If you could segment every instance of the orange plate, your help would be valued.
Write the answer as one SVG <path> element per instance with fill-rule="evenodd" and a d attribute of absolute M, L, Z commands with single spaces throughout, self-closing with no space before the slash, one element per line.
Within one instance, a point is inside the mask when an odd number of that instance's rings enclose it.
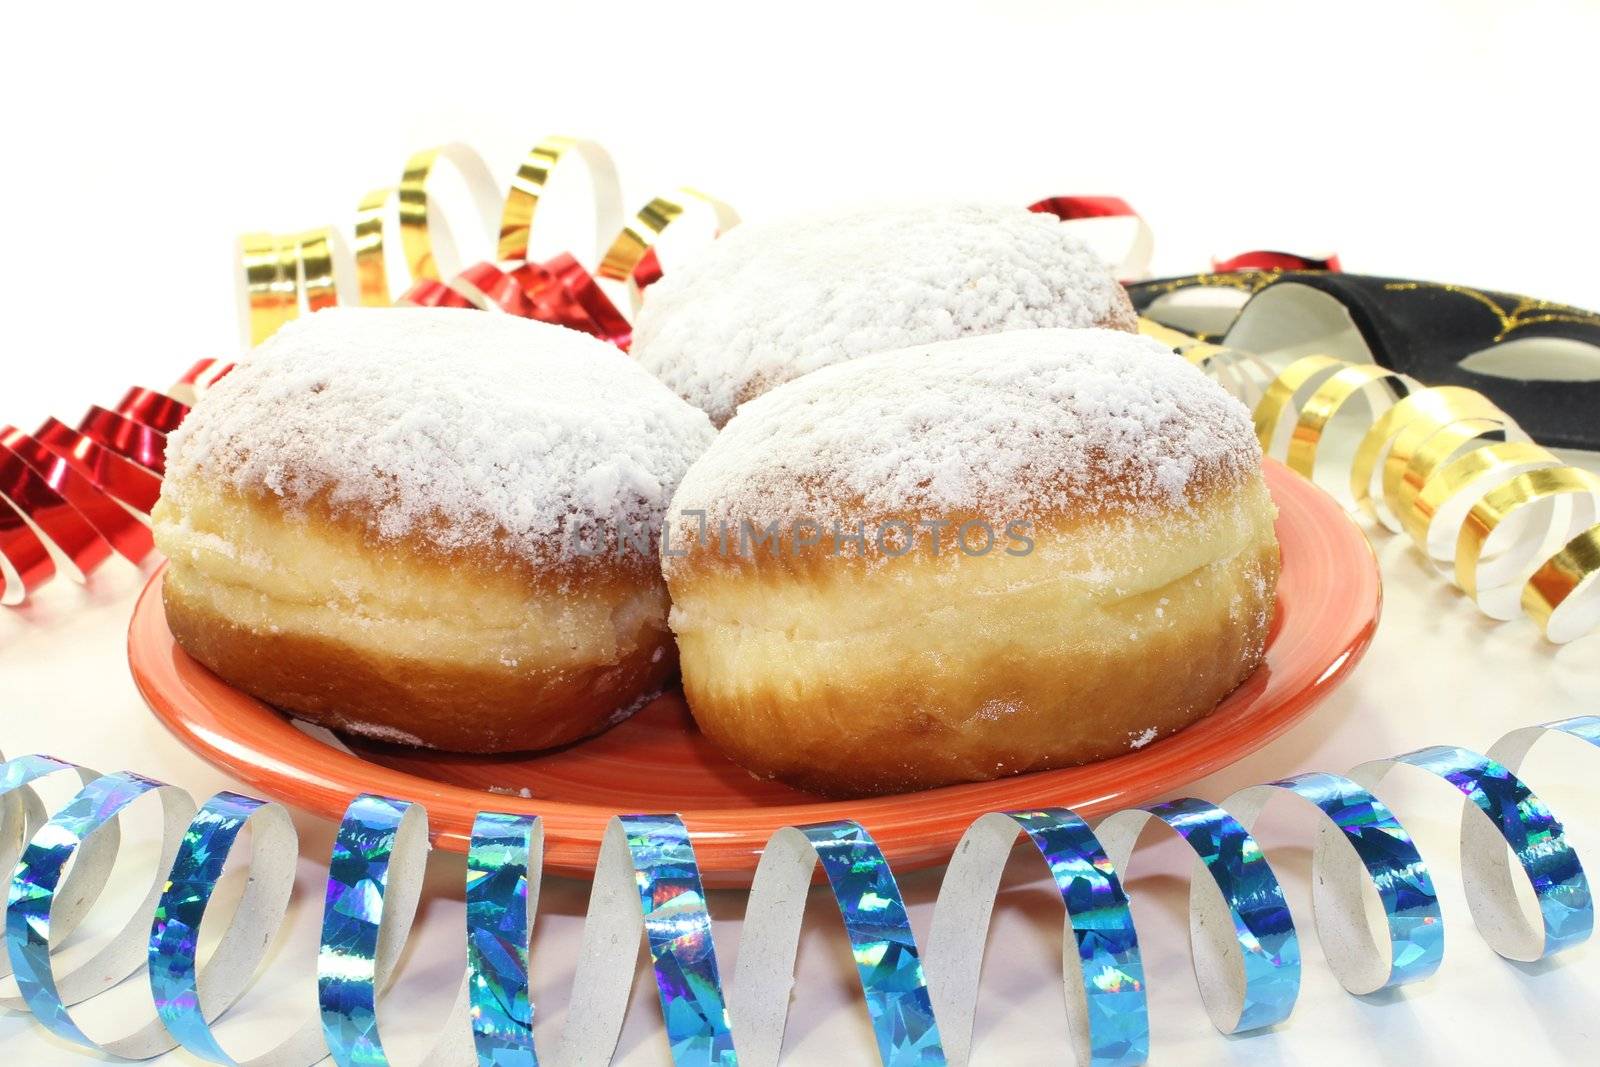
<path fill-rule="evenodd" d="M 1277 524 L 1283 559 L 1277 611 L 1263 666 L 1203 721 L 1138 751 L 1090 765 L 902 795 L 847 801 L 823 801 L 776 783 L 755 780 L 721 756 L 696 732 L 680 694 L 671 691 L 610 733 L 568 748 L 537 755 L 477 757 L 408 749 L 351 738 L 349 754 L 300 732 L 283 714 L 230 686 L 179 650 L 166 627 L 157 572 L 137 603 L 130 628 L 129 657 L 134 680 L 159 718 L 189 747 L 260 792 L 330 818 L 338 818 L 355 795 L 370 792 L 425 803 L 437 845 L 465 852 L 475 812 L 488 810 L 536 813 L 544 816 L 546 869 L 576 877 L 590 877 L 606 821 L 618 813 L 680 812 L 692 832 L 697 856 L 708 885 L 748 885 L 764 842 L 779 827 L 849 817 L 863 822 L 898 869 L 942 863 L 972 820 L 989 811 L 1061 805 L 1091 817 L 1147 801 L 1229 764 L 1270 741 L 1307 713 L 1345 677 L 1366 649 L 1376 626 L 1381 598 L 1378 569 L 1366 539 L 1330 496 L 1270 460 L 1265 474 L 1280 512 Z"/>

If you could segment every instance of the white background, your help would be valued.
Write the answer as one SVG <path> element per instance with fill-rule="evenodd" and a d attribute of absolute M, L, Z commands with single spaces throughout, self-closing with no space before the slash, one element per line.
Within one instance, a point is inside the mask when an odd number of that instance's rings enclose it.
<path fill-rule="evenodd" d="M 1339 252 L 1348 269 L 1449 280 L 1600 307 L 1593 163 L 1595 4 L 986 4 L 812 5 L 781 15 L 757 5 L 386 6 L 274 3 L 269 5 L 23 6 L 7 12 L 0 53 L 0 295 L 0 418 L 23 425 L 116 398 L 127 384 L 163 385 L 195 357 L 238 353 L 230 248 L 239 231 L 346 223 L 361 192 L 393 181 L 410 151 L 449 139 L 476 144 L 503 176 L 539 137 L 561 131 L 600 139 L 617 155 L 630 205 L 684 181 L 727 198 L 752 220 L 844 199 L 974 196 L 1023 202 L 1055 192 L 1125 196 L 1156 226 L 1158 273 L 1186 272 L 1247 247 Z M 1336 988 L 1303 921 L 1308 976 L 1294 1022 L 1269 1035 L 1227 1040 L 1210 1031 L 1186 976 L 1179 852 L 1158 847 L 1132 882 L 1151 979 L 1158 1063 L 1592 1062 L 1600 960 L 1592 947 L 1550 966 L 1509 967 L 1484 950 L 1459 902 L 1450 797 L 1424 785 L 1394 790 L 1401 813 L 1438 866 L 1451 930 L 1445 970 L 1429 985 L 1398 997 L 1352 1000 Z M 1377 645 L 1346 688 L 1292 734 L 1193 792 L 1217 800 L 1234 786 L 1308 768 L 1342 769 L 1360 760 L 1444 740 L 1482 747 L 1514 725 L 1600 709 L 1594 641 L 1556 651 L 1525 625 L 1485 621 L 1399 541 L 1378 537 L 1389 598 Z M 128 765 L 205 794 L 228 783 L 174 744 L 147 715 L 126 676 L 121 633 L 139 575 L 113 564 L 86 592 L 58 582 L 30 608 L 0 616 L 0 743 L 10 754 L 43 749 L 108 770 Z M 986 977 L 977 1061 L 994 1064 L 1060 1062 L 1059 910 L 1020 867 L 995 934 L 1005 945 Z M 818 910 L 807 933 L 789 1046 L 792 1063 L 870 1062 L 870 1040 L 832 918 Z M 443 856 L 397 999 L 396 1048 L 419 1051 L 459 974 L 460 862 Z M 231 1033 L 247 1051 L 309 1010 L 325 826 L 304 818 L 303 909 Z M 540 1021 L 559 1026 L 585 887 L 549 885 L 534 969 Z M 1594 855 L 1600 832 L 1589 753 L 1554 751 L 1536 758 L 1529 774 Z M 0 1056 L 45 1066 L 79 1060 L 23 1017 L 0 1015 Z M 1290 818 L 1265 831 L 1303 917 L 1307 822 Z M 647 987 L 641 986 L 622 1052 L 627 1063 L 666 1062 Z M 725 968 L 731 965 L 741 896 L 716 894 Z M 110 1028 L 138 999 L 135 989 L 83 1016 Z M 906 879 L 921 933 L 937 879 Z M 488 252 L 488 237 L 469 235 L 466 255 Z"/>

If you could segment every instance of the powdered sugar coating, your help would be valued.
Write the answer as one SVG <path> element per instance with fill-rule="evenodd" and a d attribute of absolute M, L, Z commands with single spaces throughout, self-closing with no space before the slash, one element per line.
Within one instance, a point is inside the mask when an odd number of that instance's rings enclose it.
<path fill-rule="evenodd" d="M 382 540 L 418 536 L 446 550 L 491 545 L 540 564 L 569 560 L 574 546 L 564 533 L 574 521 L 610 529 L 657 526 L 679 479 L 716 433 L 703 413 L 679 399 L 614 347 L 575 331 L 501 314 L 459 309 L 328 309 L 286 325 L 206 395 L 169 439 L 164 494 L 178 504 L 189 484 L 210 483 L 244 494 L 271 494 L 291 511 L 316 497 L 335 512 L 352 511 Z"/>
<path fill-rule="evenodd" d="M 1104 514 L 1150 516 L 1191 508 L 1201 487 L 1232 487 L 1259 475 L 1260 453 L 1247 409 L 1197 369 L 1153 340 L 1116 331 L 1056 329 L 986 335 L 869 356 L 826 368 L 781 386 L 744 405 L 685 477 L 672 502 L 673 520 L 686 511 L 704 509 L 712 526 L 772 523 L 873 523 L 887 516 L 937 518 L 956 513 L 985 519 L 998 529 L 1013 520 Z"/>
<path fill-rule="evenodd" d="M 977 334 L 1029 328 L 1088 327 L 1136 328 L 1136 317 L 1127 296 L 1102 262 L 1055 217 L 1008 205 L 948 204 L 849 211 L 734 229 L 648 289 L 634 329 L 632 352 L 642 365 L 722 426 L 742 403 L 772 387 L 819 368 L 872 353 Z"/>

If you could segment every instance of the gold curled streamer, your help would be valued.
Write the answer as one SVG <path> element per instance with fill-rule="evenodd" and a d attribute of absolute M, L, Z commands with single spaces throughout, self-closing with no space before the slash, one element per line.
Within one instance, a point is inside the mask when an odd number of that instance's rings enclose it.
<path fill-rule="evenodd" d="M 535 145 L 521 163 L 508 192 L 502 211 L 496 252 L 501 259 L 519 259 L 526 258 L 531 229 L 537 207 L 550 176 L 570 147 L 567 137 L 552 137 Z"/>
<path fill-rule="evenodd" d="M 1491 443 L 1454 459 L 1434 473 L 1423 487 L 1412 507 L 1430 520 L 1445 501 L 1473 485 L 1485 490 L 1532 468 L 1559 466 L 1561 462 L 1544 448 L 1530 442 L 1513 442 Z"/>
<path fill-rule="evenodd" d="M 1138 333 L 1167 345 L 1182 354 L 1188 348 L 1202 343 L 1197 338 L 1141 315 L 1137 324 Z"/>
<path fill-rule="evenodd" d="M 239 274 L 245 297 L 240 306 L 244 314 L 243 327 L 250 345 L 259 343 L 298 314 L 295 246 L 269 233 L 256 232 L 243 235 L 239 240 Z"/>
<path fill-rule="evenodd" d="M 1309 355 L 1296 360 L 1279 373 L 1266 389 L 1253 414 L 1256 434 L 1263 450 L 1270 451 L 1276 442 L 1283 419 L 1293 405 L 1295 395 L 1305 386 L 1317 378 L 1350 364 L 1327 355 Z"/>
<path fill-rule="evenodd" d="M 258 344 L 302 311 L 343 303 L 390 307 L 419 280 L 438 279 L 451 265 L 446 254 L 453 232 L 427 193 L 441 161 L 450 163 L 463 178 L 501 261 L 525 260 L 538 207 L 556 167 L 574 158 L 585 162 L 595 210 L 597 275 L 626 279 L 636 308 L 639 295 L 631 274 L 662 233 L 694 204 L 707 206 L 719 233 L 738 223 L 738 214 L 722 200 L 687 186 L 653 198 L 624 226 L 620 189 L 612 156 L 599 143 L 579 138 L 552 135 L 530 148 L 503 198 L 482 157 L 466 145 L 451 143 L 415 153 L 405 163 L 399 184 L 373 189 L 358 201 L 352 240 L 347 250 L 337 230 L 325 227 L 290 236 L 254 233 L 241 237 L 238 255 L 243 335 L 248 345 Z M 392 285 L 385 244 L 391 223 L 397 232 L 407 277 Z"/>
<path fill-rule="evenodd" d="M 1183 353 L 1190 362 L 1228 387 L 1245 403 L 1259 402 L 1275 376 L 1274 369 L 1254 353 L 1202 342 Z"/>
<path fill-rule="evenodd" d="M 407 161 L 398 187 L 399 223 L 402 249 L 412 280 L 441 278 L 428 186 L 437 164 L 443 160 L 452 164 L 464 180 L 483 217 L 486 229 L 493 231 L 498 222 L 500 197 L 493 176 L 479 154 L 466 145 L 452 143 L 414 153 Z"/>
<path fill-rule="evenodd" d="M 364 306 L 389 306 L 394 300 L 387 278 L 384 242 L 384 216 L 395 191 L 392 187 L 383 187 L 366 193 L 358 203 L 354 234 L 354 251 L 360 304 Z"/>
<path fill-rule="evenodd" d="M 1445 425 L 1414 455 L 1396 496 L 1405 532 L 1428 553 L 1432 522 L 1442 506 L 1467 488 L 1475 486 L 1480 493 L 1532 467 L 1557 466 L 1561 464 L 1550 452 L 1530 442 L 1500 441 L 1487 443 L 1465 454 L 1450 458 L 1460 447 L 1504 425 L 1492 419 L 1473 418 Z"/>
<path fill-rule="evenodd" d="M 1262 393 L 1275 376 L 1270 366 L 1255 354 L 1203 341 L 1141 315 L 1138 320 L 1138 332 L 1171 347 L 1193 365 L 1210 375 L 1247 405 L 1254 398 L 1252 391 Z M 1253 381 L 1247 371 L 1253 371 L 1257 378 Z"/>
<path fill-rule="evenodd" d="M 1410 380 L 1404 376 L 1376 365 L 1345 365 L 1321 382 L 1301 407 L 1288 444 L 1287 466 L 1308 478 L 1313 477 L 1318 448 L 1327 425 L 1349 399 L 1380 383 L 1403 395 L 1410 388 Z"/>
<path fill-rule="evenodd" d="M 1407 472 L 1413 464 L 1417 455 L 1438 432 L 1450 423 L 1441 424 L 1428 420 L 1414 420 L 1399 429 L 1388 444 L 1381 475 L 1381 484 L 1384 503 L 1397 526 L 1384 523 L 1397 532 L 1404 532 L 1407 520 L 1403 517 L 1403 489 Z M 1511 429 L 1510 418 L 1497 411 L 1492 414 L 1486 409 L 1481 409 L 1480 417 L 1490 421 L 1500 421 L 1505 429 Z"/>
<path fill-rule="evenodd" d="M 240 306 L 246 311 L 242 327 L 251 345 L 257 344 L 298 315 L 301 296 L 310 312 L 338 303 L 340 286 L 341 262 L 349 258 L 340 236 L 329 227 L 284 236 L 255 232 L 239 238 L 240 273 L 245 299 Z"/>
<path fill-rule="evenodd" d="M 1376 418 L 1359 441 L 1347 476 L 1354 507 L 1379 524 L 1409 537 L 1428 555 L 1436 518 L 1448 502 L 1470 492 L 1475 498 L 1453 539 L 1448 572 L 1483 611 L 1476 580 L 1483 549 L 1493 531 L 1518 510 L 1541 499 L 1562 495 L 1591 495 L 1600 511 L 1600 476 L 1563 463 L 1553 453 L 1525 439 L 1514 420 L 1480 392 L 1457 386 L 1424 387 L 1393 370 L 1319 355 L 1305 356 L 1276 371 L 1261 355 L 1203 342 L 1172 327 L 1141 318 L 1138 331 L 1167 345 L 1249 404 L 1251 383 L 1240 368 L 1265 368 L 1271 377 L 1252 406 L 1254 427 L 1265 452 L 1279 445 L 1283 427 L 1292 420 L 1293 430 L 1284 446 L 1287 465 L 1309 479 L 1314 472 L 1317 450 L 1328 424 L 1352 395 L 1384 382 L 1400 397 Z M 1579 607 L 1575 598 L 1600 592 L 1600 526 L 1580 532 L 1535 566 L 1519 592 L 1523 610 L 1551 641 L 1568 642 L 1600 624 L 1600 610 Z M 1552 532 L 1549 524 L 1521 535 L 1541 550 Z M 1381 473 L 1381 499 L 1373 499 L 1374 476 Z"/>
<path fill-rule="evenodd" d="M 295 243 L 300 270 L 302 290 L 309 310 L 314 311 L 338 303 L 337 269 L 335 251 L 341 247 L 340 239 L 329 227 L 298 234 Z"/>
<path fill-rule="evenodd" d="M 623 229 L 604 253 L 598 271 L 600 276 L 615 280 L 626 279 L 648 250 L 651 241 L 676 220 L 685 210 L 683 202 L 658 196 L 648 202 Z"/>
<path fill-rule="evenodd" d="M 526 260 L 536 211 L 553 172 L 564 160 L 581 159 L 587 167 L 594 204 L 597 250 L 604 247 L 613 230 L 618 227 L 621 211 L 621 192 L 614 162 L 609 152 L 597 142 L 560 135 L 543 139 L 527 153 L 510 185 L 500 216 L 497 256 L 502 260 Z"/>
<path fill-rule="evenodd" d="M 628 282 L 631 305 L 637 310 L 643 293 L 632 278 L 634 270 L 666 229 L 678 220 L 692 203 L 702 205 L 711 212 L 718 233 L 738 224 L 739 217 L 730 204 L 690 187 L 680 187 L 671 194 L 652 198 L 617 235 L 603 253 L 597 272 L 600 277 Z"/>
<path fill-rule="evenodd" d="M 1600 502 L 1600 477 L 1575 467 L 1547 467 L 1525 472 L 1486 493 L 1470 510 L 1459 533 L 1455 569 L 1456 583 L 1475 600 L 1481 600 L 1477 572 L 1483 548 L 1492 532 L 1517 510 L 1541 500 L 1561 495 L 1587 495 Z"/>
<path fill-rule="evenodd" d="M 1384 520 L 1371 496 L 1372 481 L 1380 458 L 1396 435 L 1406 426 L 1416 421 L 1428 421 L 1441 426 L 1460 419 L 1477 415 L 1505 419 L 1504 414 L 1480 393 L 1459 386 L 1439 386 L 1419 389 L 1398 401 L 1380 416 L 1358 446 L 1349 479 L 1350 490 L 1358 508 L 1374 520 Z M 1399 524 L 1389 527 L 1396 532 L 1403 532 Z"/>
<path fill-rule="evenodd" d="M 1200 340 L 1142 316 L 1138 320 L 1138 332 L 1171 347 L 1194 365 L 1209 372 L 1247 360 L 1260 364 L 1265 370 L 1265 364 L 1254 354 Z M 1267 380 L 1273 376 L 1268 373 Z"/>
<path fill-rule="evenodd" d="M 1554 617 L 1557 609 L 1564 604 L 1571 604 L 1587 579 L 1591 592 L 1600 578 L 1600 527 L 1599 523 L 1575 537 L 1541 566 L 1523 587 L 1521 602 L 1523 609 L 1549 634 L 1556 621 Z M 1579 629 L 1574 625 L 1570 637 L 1579 636 Z M 1554 639 L 1571 639 L 1563 634 Z"/>

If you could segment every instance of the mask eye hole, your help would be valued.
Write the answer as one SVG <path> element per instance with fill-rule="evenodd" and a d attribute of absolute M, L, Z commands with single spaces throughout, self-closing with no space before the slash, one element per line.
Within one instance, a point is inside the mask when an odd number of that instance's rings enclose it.
<path fill-rule="evenodd" d="M 1600 347 L 1585 342 L 1555 337 L 1529 337 L 1510 340 L 1468 355 L 1460 364 L 1461 368 L 1475 374 L 1521 381 L 1552 381 L 1575 382 L 1600 381 Z"/>

